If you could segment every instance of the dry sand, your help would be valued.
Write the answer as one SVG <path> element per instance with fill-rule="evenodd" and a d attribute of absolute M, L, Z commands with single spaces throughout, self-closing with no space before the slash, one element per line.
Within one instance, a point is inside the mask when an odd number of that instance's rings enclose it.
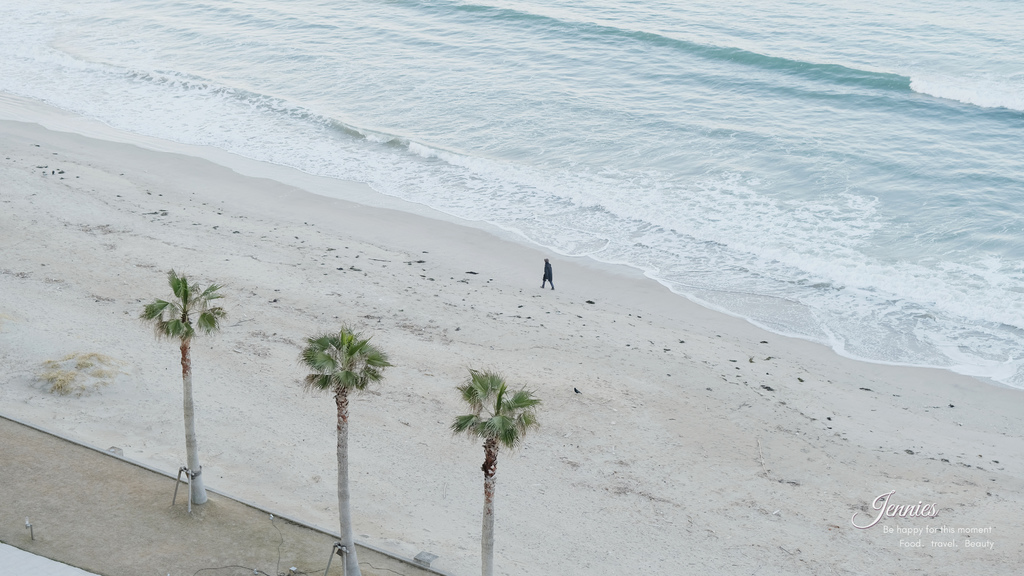
<path fill-rule="evenodd" d="M 356 538 L 410 556 L 423 549 L 440 555 L 434 566 L 463 576 L 478 572 L 483 448 L 447 432 L 453 417 L 465 411 L 454 389 L 471 367 L 500 369 L 513 386 L 527 386 L 543 399 L 541 425 L 518 452 L 501 454 L 498 470 L 496 566 L 500 574 L 1015 574 L 1024 560 L 1024 444 L 1019 435 L 1024 394 L 939 370 L 875 365 L 844 359 L 822 346 L 761 331 L 744 321 L 699 307 L 630 270 L 558 257 L 449 219 L 367 205 L 374 193 L 361 185 L 327 181 L 236 159 L 234 169 L 267 174 L 337 198 L 329 198 L 271 179 L 249 177 L 202 158 L 46 130 L 37 124 L 2 121 L 0 139 L 0 411 L 100 446 L 119 446 L 126 456 L 169 471 L 184 463 L 180 375 L 175 345 L 160 341 L 137 319 L 144 303 L 167 292 L 165 272 L 173 268 L 203 282 L 221 282 L 229 316 L 220 335 L 196 340 L 193 355 L 200 453 L 208 485 L 336 530 L 334 406 L 330 398 L 302 392 L 297 354 L 304 337 L 348 323 L 372 335 L 394 362 L 384 383 L 351 405 L 351 471 Z M 54 396 L 38 377 L 42 362 L 75 353 L 104 353 L 122 364 L 112 383 L 82 396 Z M 853 528 L 850 517 L 869 522 L 875 497 L 893 490 L 892 504 L 936 503 L 935 518 L 887 518 L 867 530 Z M 557 291 L 539 290 L 544 256 L 553 258 Z M 939 526 L 989 530 L 969 536 L 926 532 Z M 967 542 L 992 542 L 992 548 L 965 547 Z"/>

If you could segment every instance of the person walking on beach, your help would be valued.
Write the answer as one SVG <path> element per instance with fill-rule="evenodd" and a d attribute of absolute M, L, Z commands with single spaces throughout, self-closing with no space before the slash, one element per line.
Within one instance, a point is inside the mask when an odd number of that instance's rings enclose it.
<path fill-rule="evenodd" d="M 552 266 L 547 258 L 545 258 L 544 261 L 545 262 L 543 275 L 542 284 L 541 288 L 543 289 L 547 283 L 550 283 L 552 291 L 553 289 L 554 291 Z"/>

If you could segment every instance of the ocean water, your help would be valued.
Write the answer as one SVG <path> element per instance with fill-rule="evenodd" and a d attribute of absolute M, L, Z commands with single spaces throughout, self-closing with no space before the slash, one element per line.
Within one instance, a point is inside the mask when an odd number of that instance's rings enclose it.
<path fill-rule="evenodd" d="M 1024 388 L 1024 3 L 1005 0 L 724 1 L 608 0 L 373 0 L 90 0 L 10 0 L 0 4 L 0 91 L 44 102 L 130 132 L 221 149 L 329 177 L 367 182 L 378 191 L 471 220 L 490 222 L 557 253 L 635 266 L 681 295 L 779 332 L 826 343 L 844 355 L 879 362 L 936 366 Z"/>

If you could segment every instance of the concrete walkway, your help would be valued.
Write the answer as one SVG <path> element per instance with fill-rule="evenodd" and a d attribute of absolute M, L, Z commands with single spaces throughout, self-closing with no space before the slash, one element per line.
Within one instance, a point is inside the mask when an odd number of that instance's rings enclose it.
<path fill-rule="evenodd" d="M 5 544 L 0 544 L 0 576 L 33 576 L 37 575 L 54 576 L 94 576 L 93 574 L 78 568 L 39 556 Z"/>
<path fill-rule="evenodd" d="M 182 485 L 176 507 L 170 506 L 174 479 L 126 460 L 0 417 L 0 542 L 103 576 L 127 576 L 152 575 L 193 576 L 197 573 L 212 576 L 323 574 L 336 536 L 278 517 L 271 520 L 269 513 L 209 490 L 209 501 L 189 514 L 186 509 L 187 489 Z M 443 574 L 362 546 L 357 546 L 364 576 L 426 576 Z M 343 563 L 335 556 L 329 574 L 341 576 Z M 27 517 L 33 526 L 34 541 L 24 523 Z"/>

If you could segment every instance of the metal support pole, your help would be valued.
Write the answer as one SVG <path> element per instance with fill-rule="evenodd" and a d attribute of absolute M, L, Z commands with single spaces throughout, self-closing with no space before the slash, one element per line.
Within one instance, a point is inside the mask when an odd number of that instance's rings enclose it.
<path fill-rule="evenodd" d="M 27 518 L 26 516 L 25 523 L 26 528 L 30 530 L 30 534 L 31 540 L 35 541 L 34 540 L 34 530 L 32 525 L 29 521 L 29 520 L 28 516 Z"/>
<path fill-rule="evenodd" d="M 349 550 L 339 542 L 336 542 L 333 547 L 323 576 L 327 576 L 335 553 L 343 558 L 343 576 L 347 576 L 347 554 Z"/>
<path fill-rule="evenodd" d="M 175 486 L 174 494 L 172 498 L 172 507 L 175 503 L 178 490 L 180 485 L 181 477 L 182 472 L 186 471 L 188 469 L 185 467 L 180 467 L 178 473 L 176 481 Z"/>
<path fill-rule="evenodd" d="M 198 473 L 194 473 L 186 467 L 182 465 L 179 469 L 176 481 L 174 495 L 172 499 L 172 506 L 175 505 L 177 492 L 180 485 L 182 472 L 186 474 L 187 482 L 189 490 L 188 511 L 190 514 L 192 510 L 192 479 L 199 474 Z"/>

